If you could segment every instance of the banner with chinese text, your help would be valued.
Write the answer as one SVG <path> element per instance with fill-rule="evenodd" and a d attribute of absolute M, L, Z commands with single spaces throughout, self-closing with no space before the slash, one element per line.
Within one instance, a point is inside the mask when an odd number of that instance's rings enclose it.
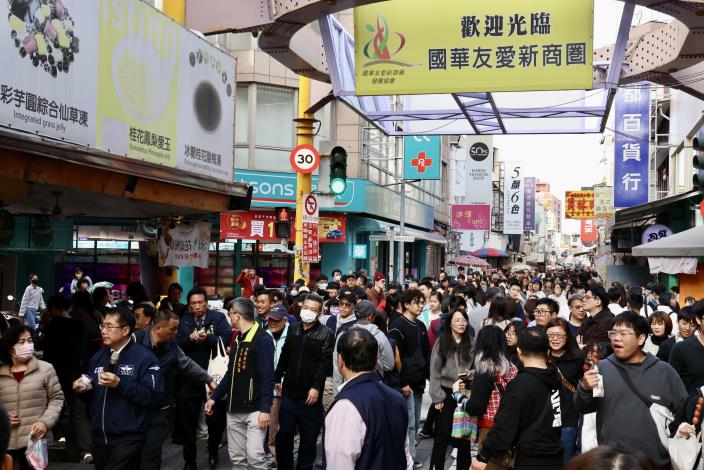
<path fill-rule="evenodd" d="M 142 1 L 23 0 L 0 3 L 0 31 L 0 62 L 4 65 L 0 81 L 0 121 L 11 128 L 46 137 L 45 144 L 50 145 L 52 140 L 79 145 L 86 150 L 97 149 L 122 158 L 132 158 L 186 171 L 228 182 L 232 181 L 235 72 L 235 59 Z"/>
<path fill-rule="evenodd" d="M 524 180 L 524 188 L 525 192 L 524 197 L 524 231 L 533 231 L 536 227 L 535 213 L 536 205 L 536 177 L 526 177 Z"/>
<path fill-rule="evenodd" d="M 460 205 L 456 204 L 452 206 L 452 230 L 491 230 L 491 205 Z"/>
<path fill-rule="evenodd" d="M 630 207 L 642 204 L 648 203 L 649 173 L 649 130 L 650 90 L 648 82 L 638 82 L 619 89 L 616 96 L 615 105 L 615 123 L 616 133 L 615 137 L 614 180 L 614 206 L 620 208 Z"/>
<path fill-rule="evenodd" d="M 162 225 L 157 239 L 159 266 L 194 267 L 207 268 L 211 237 L 212 223 L 200 221 L 190 225 L 179 224 L 172 228 L 168 225 Z"/>
<path fill-rule="evenodd" d="M 440 9 L 436 3 L 425 0 L 392 0 L 355 8 L 356 94 L 362 95 L 429 94 L 433 93 L 586 89 L 592 89 L 592 62 L 593 0 L 556 1 L 552 0 L 498 0 L 490 2 L 468 2 L 464 0 L 444 0 Z"/>
<path fill-rule="evenodd" d="M 614 215 L 614 194 L 613 187 L 609 186 L 594 186 L 594 215 L 596 219 L 608 220 Z"/>
<path fill-rule="evenodd" d="M 567 191 L 565 194 L 565 219 L 594 219 L 594 190 L 583 190 L 581 191 Z"/>
<path fill-rule="evenodd" d="M 524 201 L 523 172 L 522 163 L 512 162 L 505 162 L 504 189 L 504 223 L 503 234 L 522 234 L 524 222 Z"/>
<path fill-rule="evenodd" d="M 229 212 L 220 214 L 220 240 L 234 239 L 268 241 L 281 241 L 275 237 L 275 213 L 271 211 L 250 211 L 246 212 Z M 328 214 L 319 216 L 319 239 L 321 243 L 331 242 L 342 243 L 346 242 L 346 216 L 342 214 Z M 295 228 L 292 222 L 290 242 L 295 242 Z M 291 215 L 292 221 L 296 219 L 293 211 Z"/>
<path fill-rule="evenodd" d="M 303 262 L 313 263 L 317 263 L 320 258 L 319 231 L 319 205 L 317 196 L 310 194 L 302 194 L 303 202 L 302 239 L 301 258 Z"/>
<path fill-rule="evenodd" d="M 583 244 L 591 244 L 596 242 L 598 238 L 598 234 L 595 223 L 594 219 L 581 219 L 581 230 L 580 232 L 581 236 L 581 240 Z"/>

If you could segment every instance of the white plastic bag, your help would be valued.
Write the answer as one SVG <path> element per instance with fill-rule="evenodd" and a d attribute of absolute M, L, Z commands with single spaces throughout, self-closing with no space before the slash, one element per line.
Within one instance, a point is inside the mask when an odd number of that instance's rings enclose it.
<path fill-rule="evenodd" d="M 596 413 L 590 413 L 583 416 L 583 422 L 581 434 L 581 452 L 586 452 L 589 450 L 598 446 L 596 427 Z"/>
<path fill-rule="evenodd" d="M 25 453 L 26 458 L 31 467 L 36 470 L 44 470 L 47 468 L 49 461 L 48 455 L 47 440 L 44 438 L 37 439 L 33 437 L 30 432 L 27 449 Z"/>
<path fill-rule="evenodd" d="M 213 378 L 215 383 L 218 385 L 227 372 L 227 370 L 229 359 L 224 345 L 222 339 L 219 339 L 216 350 L 215 355 L 211 355 L 207 371 L 209 375 Z M 208 385 L 206 385 L 206 392 L 209 391 Z"/>

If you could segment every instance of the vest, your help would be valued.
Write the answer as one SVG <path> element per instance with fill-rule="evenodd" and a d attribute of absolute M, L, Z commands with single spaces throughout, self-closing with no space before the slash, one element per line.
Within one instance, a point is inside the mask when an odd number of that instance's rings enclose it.
<path fill-rule="evenodd" d="M 353 404 L 365 423 L 366 433 L 360 456 L 355 465 L 355 469 L 362 470 L 406 470 L 405 442 L 407 437 L 408 413 L 406 402 L 400 393 L 383 384 L 376 372 L 371 372 L 356 377 L 346 384 L 337 396 L 330 409 L 331 411 L 339 400 L 346 399 Z"/>
<path fill-rule="evenodd" d="M 260 338 L 267 333 L 255 322 L 243 338 L 238 336 L 231 348 L 230 361 L 228 366 L 231 374 L 227 407 L 229 413 L 258 411 L 260 406 L 260 383 L 257 364 L 257 344 Z"/>

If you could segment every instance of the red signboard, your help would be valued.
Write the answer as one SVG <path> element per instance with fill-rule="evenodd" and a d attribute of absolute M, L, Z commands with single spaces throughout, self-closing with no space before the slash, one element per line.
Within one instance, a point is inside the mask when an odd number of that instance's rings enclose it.
<path fill-rule="evenodd" d="M 456 204 L 452 206 L 452 226 L 453 230 L 490 230 L 491 212 L 491 205 L 460 205 Z"/>
<path fill-rule="evenodd" d="M 240 239 L 264 241 L 279 241 L 275 236 L 276 213 L 271 211 L 259 211 L 255 210 L 246 212 L 234 212 L 220 213 L 220 240 L 233 239 Z M 337 242 L 341 243 L 346 241 L 346 217 L 342 214 L 324 214 L 319 217 L 318 236 L 321 243 L 332 242 Z M 296 214 L 292 211 L 290 213 L 292 228 L 290 241 L 295 242 L 295 230 L 293 222 Z"/>
<path fill-rule="evenodd" d="M 593 219 L 581 219 L 581 240 L 583 244 L 590 244 L 596 242 L 598 238 L 597 230 Z"/>

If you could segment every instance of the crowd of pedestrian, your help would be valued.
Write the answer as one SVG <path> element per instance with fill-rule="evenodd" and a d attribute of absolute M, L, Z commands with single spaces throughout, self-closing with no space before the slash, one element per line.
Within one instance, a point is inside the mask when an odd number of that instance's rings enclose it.
<path fill-rule="evenodd" d="M 704 300 L 679 299 L 679 290 L 654 283 L 643 286 L 605 285 L 592 270 L 466 272 L 461 266 L 453 277 L 442 271 L 437 277 L 388 283 L 383 272 L 321 275 L 307 284 L 299 280 L 288 290 L 269 289 L 253 269 L 245 269 L 236 281 L 243 287 L 243 297 L 223 299 L 222 308 L 210 305 L 207 291 L 196 286 L 185 295 L 181 285 L 173 283 L 163 299 L 153 299 L 139 282 L 129 286 L 126 298 L 116 303 L 109 290 L 76 269 L 69 296 L 58 293 L 47 298 L 36 274 L 31 275 L 20 306 L 21 323 L 4 328 L 0 344 L 0 442 L 22 470 L 31 468 L 24 453 L 35 441 L 64 442 L 71 461 L 95 464 L 96 469 L 161 469 L 162 448 L 169 439 L 182 447 L 184 470 L 197 469 L 197 439 L 207 437 L 208 466 L 218 467 L 223 444 L 234 469 L 306 469 L 321 465 L 332 470 L 442 468 L 451 454 L 458 469 L 669 468 L 674 464 L 668 441 L 698 439 L 704 371 Z M 422 439 L 434 440 L 427 463 L 415 449 Z M 656 407 L 670 417 L 666 426 L 650 413 Z M 432 404 L 425 413 L 422 404 L 426 395 Z M 628 460 L 633 467 L 607 466 Z"/>

